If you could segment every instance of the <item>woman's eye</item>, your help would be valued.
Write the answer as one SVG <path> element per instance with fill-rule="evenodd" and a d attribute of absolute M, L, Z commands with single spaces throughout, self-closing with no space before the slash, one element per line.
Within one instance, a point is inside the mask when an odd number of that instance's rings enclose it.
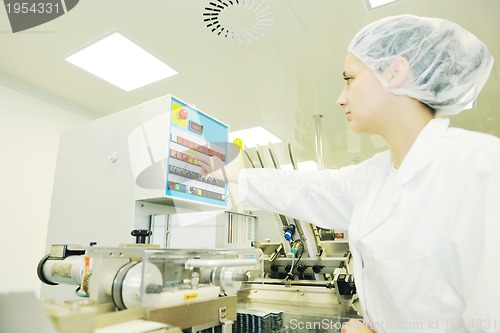
<path fill-rule="evenodd" d="M 343 79 L 347 82 L 350 82 L 353 78 L 349 76 L 345 76 Z"/>

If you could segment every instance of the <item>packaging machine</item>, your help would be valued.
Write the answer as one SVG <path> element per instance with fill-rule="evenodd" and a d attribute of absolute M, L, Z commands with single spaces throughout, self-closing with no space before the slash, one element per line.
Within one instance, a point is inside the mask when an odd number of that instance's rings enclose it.
<path fill-rule="evenodd" d="M 316 332 L 337 330 L 342 322 L 357 316 L 355 286 L 349 267 L 350 254 L 346 234 L 318 228 L 308 223 L 272 213 L 264 213 L 270 221 L 261 220 L 237 207 L 227 207 L 232 189 L 224 179 L 204 178 L 198 160 L 208 156 L 215 156 L 228 163 L 240 153 L 228 140 L 228 126 L 175 97 L 169 95 L 94 121 L 64 133 L 61 138 L 47 239 L 47 255 L 40 261 L 37 274 L 44 283 L 41 296 L 44 307 L 60 333 L 121 332 L 196 332 L 200 331 L 269 332 L 305 332 L 304 327 L 313 327 Z M 183 248 L 166 248 L 175 235 L 167 222 L 180 220 L 178 228 L 189 224 L 191 237 L 173 242 Z M 277 225 L 279 232 L 278 241 L 273 242 L 257 239 L 256 224 Z M 201 212 L 210 212 L 218 222 L 211 224 L 185 222 Z M 200 248 L 200 238 L 204 236 L 217 238 L 216 247 Z M 150 244 L 160 238 L 162 244 Z M 250 247 L 249 237 L 256 237 Z M 127 322 L 129 331 L 122 329 Z M 237 220 L 238 214 L 245 218 Z"/>
<path fill-rule="evenodd" d="M 92 322 L 98 328 L 135 319 L 140 319 L 164 324 L 184 330 L 188 329 L 197 331 L 203 329 L 218 326 L 225 332 L 231 332 L 236 316 L 237 293 L 240 289 L 243 282 L 252 280 L 261 274 L 261 251 L 256 249 L 241 249 L 237 250 L 219 249 L 202 250 L 188 249 L 165 249 L 145 247 L 124 247 L 110 248 L 94 246 L 84 248 L 66 245 L 53 245 L 50 253 L 41 260 L 38 269 L 38 275 L 43 282 L 50 285 L 65 284 L 76 286 L 75 293 L 81 301 L 58 302 L 47 302 L 47 307 L 59 332 L 84 333 L 93 332 Z M 67 323 L 80 322 L 79 317 L 86 318 L 87 325 L 72 325 Z"/>

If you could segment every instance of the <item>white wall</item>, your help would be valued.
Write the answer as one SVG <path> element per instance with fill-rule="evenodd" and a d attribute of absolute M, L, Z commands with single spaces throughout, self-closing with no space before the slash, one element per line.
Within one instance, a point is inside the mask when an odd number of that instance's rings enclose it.
<path fill-rule="evenodd" d="M 74 112 L 50 102 L 51 97 L 32 97 L 32 94 L 8 87 L 0 82 L 0 229 L 0 293 L 19 291 L 32 291 L 38 296 L 41 284 L 37 278 L 36 269 L 39 259 L 45 255 L 45 245 L 59 137 L 62 131 L 95 118 L 95 115 Z"/>

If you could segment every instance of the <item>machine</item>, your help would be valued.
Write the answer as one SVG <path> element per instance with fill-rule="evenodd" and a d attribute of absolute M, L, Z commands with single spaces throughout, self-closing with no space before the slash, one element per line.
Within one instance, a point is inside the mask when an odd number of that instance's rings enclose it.
<path fill-rule="evenodd" d="M 318 228 L 309 223 L 269 212 L 260 212 L 258 217 L 237 207 L 227 208 L 232 194 L 230 185 L 223 179 L 203 177 L 199 160 L 214 155 L 229 164 L 241 151 L 228 141 L 228 126 L 175 97 L 169 95 L 91 122 L 62 134 L 47 239 L 47 255 L 39 264 L 38 275 L 44 283 L 41 296 L 48 313 L 61 333 L 114 332 L 112 327 L 134 321 L 135 325 L 163 325 L 149 330 L 139 328 L 133 332 L 217 331 L 250 332 L 303 332 L 304 327 L 313 325 L 316 332 L 339 330 L 342 322 L 359 317 L 356 308 L 356 289 L 349 263 L 350 257 L 347 234 Z M 255 152 L 244 150 L 248 166 L 266 167 L 262 148 L 258 147 Z M 278 241 L 258 240 L 257 225 L 266 233 L 270 225 L 278 226 Z M 273 148 L 268 148 L 273 167 L 279 167 Z M 291 148 L 287 146 L 291 162 L 295 165 Z M 254 163 L 251 153 L 255 153 L 259 163 Z M 215 242 L 200 242 L 209 238 Z M 207 217 L 215 223 L 206 223 Z M 186 228 L 188 232 L 175 233 Z"/>
<path fill-rule="evenodd" d="M 60 303 L 50 301 L 47 305 L 53 321 L 60 332 L 89 333 L 95 329 L 135 319 L 141 319 L 157 323 L 161 323 L 184 330 L 188 329 L 196 331 L 212 327 L 220 326 L 223 332 L 231 332 L 233 323 L 236 319 L 237 294 L 243 282 L 252 280 L 261 274 L 261 251 L 256 249 L 242 249 L 238 250 L 218 249 L 203 250 L 189 249 L 165 249 L 135 246 L 111 248 L 94 246 L 85 248 L 66 245 L 53 245 L 50 253 L 41 260 L 38 267 L 39 278 L 48 285 L 66 284 L 75 286 L 75 293 L 81 300 Z M 74 325 L 79 317 L 87 317 L 87 322 L 95 325 Z M 118 318 L 108 318 L 118 313 L 123 314 Z"/>
<path fill-rule="evenodd" d="M 236 249 L 173 249 L 153 247 L 145 245 L 132 245 L 113 248 L 95 246 L 83 247 L 64 245 L 53 245 L 50 253 L 41 260 L 38 267 L 39 279 L 56 289 L 59 284 L 72 285 L 75 291 L 75 296 L 63 302 L 46 300 L 44 304 L 48 313 L 59 333 L 113 332 L 113 327 L 122 327 L 126 324 L 143 325 L 157 324 L 152 332 L 214 332 L 271 332 L 284 330 L 302 332 L 303 325 L 312 325 L 325 331 L 340 329 L 342 323 L 358 315 L 353 308 L 353 285 L 350 275 L 336 269 L 330 279 L 315 280 L 311 277 L 322 273 L 307 274 L 298 267 L 305 264 L 310 265 L 313 261 L 304 259 L 304 263 L 300 264 L 303 249 L 295 246 L 297 240 L 291 248 L 298 258 L 277 252 L 275 244 L 253 244 L 260 248 Z M 317 258 L 313 263 L 331 265 L 322 267 L 326 272 L 333 268 L 333 263 Z M 285 264 L 285 277 L 281 278 L 279 271 L 270 266 Z M 271 255 L 263 253 L 261 249 L 275 249 Z M 151 332 L 139 330 L 132 332 Z"/>

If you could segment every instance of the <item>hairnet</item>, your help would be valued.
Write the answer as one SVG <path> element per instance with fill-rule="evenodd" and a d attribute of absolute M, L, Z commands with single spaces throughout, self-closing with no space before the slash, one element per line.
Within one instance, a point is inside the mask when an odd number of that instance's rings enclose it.
<path fill-rule="evenodd" d="M 347 49 L 368 66 L 376 75 L 389 92 L 399 95 L 405 95 L 416 99 L 436 110 L 436 115 L 445 115 L 456 114 L 463 110 L 469 103 L 475 100 L 488 78 L 494 61 L 485 44 L 468 31 L 457 24 L 446 20 L 408 15 L 400 15 L 381 19 L 366 26 L 358 32 Z M 411 78 L 398 87 L 388 88 L 382 74 L 392 60 L 400 55 L 408 60 L 412 73 Z"/>

